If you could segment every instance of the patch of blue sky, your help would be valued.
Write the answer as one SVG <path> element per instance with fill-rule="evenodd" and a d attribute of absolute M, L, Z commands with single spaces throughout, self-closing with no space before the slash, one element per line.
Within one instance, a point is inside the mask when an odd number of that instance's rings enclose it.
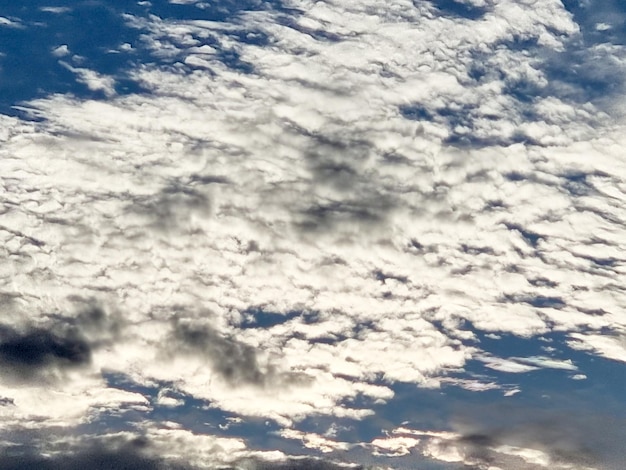
<path fill-rule="evenodd" d="M 493 334 L 477 331 L 478 345 L 481 349 L 494 357 L 505 358 L 531 358 L 527 364 L 538 366 L 538 369 L 523 373 L 513 373 L 498 371 L 487 367 L 485 363 L 480 361 L 470 361 L 465 367 L 465 374 L 487 377 L 499 384 L 512 384 L 521 392 L 505 398 L 501 391 L 490 391 L 486 393 L 476 393 L 478 397 L 494 394 L 509 402 L 523 401 L 532 406 L 540 406 L 544 402 L 556 407 L 583 407 L 589 410 L 614 411 L 622 414 L 626 412 L 620 404 L 622 391 L 626 385 L 626 379 L 622 372 L 623 367 L 621 363 L 569 348 L 566 333 L 554 332 L 531 338 L 525 338 L 507 334 Z M 537 362 L 533 363 L 532 358 L 547 358 L 565 364 L 571 363 L 576 369 L 541 367 Z"/>
<path fill-rule="evenodd" d="M 141 45 L 143 30 L 129 26 L 125 14 L 146 18 L 150 15 L 172 20 L 205 20 L 222 22 L 234 21 L 242 12 L 267 8 L 280 11 L 285 9 L 279 0 L 271 2 L 239 1 L 173 3 L 165 1 L 143 2 L 129 1 L 109 3 L 95 2 L 57 2 L 54 8 L 49 8 L 49 1 L 30 1 L 28 7 L 18 2 L 5 5 L 2 13 L 13 25 L 0 25 L 0 114 L 26 116 L 14 108 L 30 100 L 54 94 L 70 94 L 82 99 L 105 99 L 109 96 L 100 89 L 93 89 L 80 82 L 69 66 L 89 70 L 115 79 L 115 93 L 122 95 L 149 92 L 132 79 L 130 72 L 138 65 L 160 64 L 165 61 Z M 252 66 L 242 61 L 235 49 L 221 49 L 218 43 L 208 38 L 205 43 L 217 49 L 215 57 L 227 66 L 242 72 L 252 72 Z M 261 44 L 267 39 L 261 34 L 252 34 L 243 27 L 231 33 L 239 42 Z"/>
<path fill-rule="evenodd" d="M 574 19 L 579 25 L 587 46 L 604 43 L 608 43 L 616 45 L 626 45 L 626 4 L 620 0 L 563 0 L 564 7 L 573 15 Z"/>
<path fill-rule="evenodd" d="M 474 5 L 471 2 L 455 0 L 429 0 L 435 6 L 439 13 L 445 16 L 450 16 L 456 18 L 460 18 L 468 20 L 478 20 L 484 16 L 488 12 L 488 8 Z"/>
<path fill-rule="evenodd" d="M 251 308 L 242 312 L 242 317 L 241 321 L 237 326 L 242 329 L 255 328 L 265 329 L 285 323 L 293 319 L 300 317 L 308 318 L 310 314 L 298 311 L 293 311 L 285 313 L 267 311 L 260 308 Z"/>
<path fill-rule="evenodd" d="M 5 13 L 20 20 L 20 28 L 0 28 L 0 41 L 3 55 L 0 59 L 1 72 L 5 79 L 0 80 L 0 113 L 14 114 L 13 106 L 25 101 L 55 93 L 66 93 L 85 98 L 105 98 L 101 92 L 91 90 L 77 81 L 75 75 L 58 61 L 71 61 L 71 57 L 75 56 L 74 66 L 90 69 L 102 74 L 118 76 L 119 82 L 116 91 L 120 93 L 137 91 L 136 85 L 120 76 L 122 71 L 130 66 L 131 57 L 119 50 L 123 43 L 133 44 L 138 40 L 139 31 L 128 28 L 118 11 L 107 6 L 84 2 L 73 3 L 64 12 L 54 12 L 36 8 L 46 6 L 48 2 L 38 2 L 28 7 L 12 4 Z M 128 2 L 128 6 L 137 4 Z"/>

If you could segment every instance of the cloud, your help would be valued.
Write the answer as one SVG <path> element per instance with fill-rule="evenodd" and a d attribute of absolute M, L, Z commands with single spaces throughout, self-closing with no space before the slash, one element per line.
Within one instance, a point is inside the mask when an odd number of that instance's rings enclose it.
<path fill-rule="evenodd" d="M 473 411 L 462 412 L 456 426 L 461 435 L 452 444 L 461 448 L 466 460 L 499 466 L 514 465 L 515 461 L 519 462 L 520 468 L 614 468 L 624 455 L 618 444 L 623 438 L 623 424 L 620 419 L 582 410 L 574 414 L 554 409 L 540 410 L 523 407 L 496 406 L 481 409 L 480 413 L 487 413 L 479 418 Z M 507 416 L 506 420 L 499 419 L 496 415 L 505 412 Z"/>
<path fill-rule="evenodd" d="M 6 449 L 6 453 L 0 459 L 0 466 L 8 470 L 33 470 L 37 469 L 46 470 L 77 470 L 85 468 L 100 470 L 114 468 L 118 469 L 157 470 L 184 470 L 192 468 L 188 466 L 172 464 L 163 459 L 150 456 L 143 452 L 146 442 L 141 439 L 136 439 L 128 442 L 116 443 L 95 443 L 73 452 L 60 452 L 51 456 L 33 451 L 27 452 L 11 449 Z"/>
<path fill-rule="evenodd" d="M 501 358 L 486 356 L 482 357 L 477 357 L 477 359 L 485 363 L 487 367 L 498 371 L 512 373 L 522 373 L 534 371 L 543 368 L 548 368 L 575 371 L 579 368 L 573 364 L 571 360 L 558 360 L 546 357 L 519 357 Z"/>
<path fill-rule="evenodd" d="M 30 379 L 47 376 L 50 371 L 53 375 L 57 371 L 89 364 L 91 357 L 91 346 L 78 332 L 71 329 L 57 332 L 40 328 L 34 328 L 23 332 L 4 325 L 0 330 L 0 363 L 4 374 L 22 379 Z"/>
<path fill-rule="evenodd" d="M 21 28 L 23 28 L 23 26 L 19 20 L 14 18 L 15 19 L 11 19 L 6 17 L 0 16 L 0 27 Z"/>
<path fill-rule="evenodd" d="M 372 441 L 372 445 L 382 446 L 393 452 L 403 452 L 406 445 L 425 456 L 439 461 L 463 464 L 469 468 L 483 469 L 491 467 L 533 470 L 542 468 L 595 470 L 599 469 L 618 468 L 623 457 L 623 451 L 618 443 L 623 439 L 622 419 L 581 410 L 574 414 L 556 409 L 540 409 L 506 404 L 494 405 L 459 411 L 452 422 L 453 431 L 423 431 L 403 427 L 394 429 L 386 438 Z"/>
<path fill-rule="evenodd" d="M 272 385 L 269 381 L 277 379 L 274 370 L 271 366 L 263 370 L 257 358 L 257 354 L 254 348 L 231 337 L 221 335 L 209 326 L 193 326 L 188 324 L 177 322 L 174 328 L 174 338 L 183 351 L 198 353 L 204 355 L 212 361 L 214 371 L 228 382 L 235 385 L 240 383 L 259 386 Z"/>
<path fill-rule="evenodd" d="M 75 67 L 64 61 L 59 61 L 60 64 L 68 70 L 76 74 L 78 81 L 86 86 L 89 90 L 93 91 L 102 92 L 107 97 L 111 97 L 116 94 L 115 87 L 115 80 L 111 77 L 104 76 L 92 70 L 85 68 Z M 55 49 L 55 56 L 56 54 L 59 49 Z M 61 51 L 62 54 L 65 51 Z"/>
<path fill-rule="evenodd" d="M 344 470 L 349 469 L 360 470 L 365 467 L 355 464 L 338 463 L 319 459 L 307 458 L 291 458 L 284 461 L 274 462 L 259 462 L 255 465 L 255 469 L 262 470 L 286 470 L 290 469 L 299 470 Z"/>
<path fill-rule="evenodd" d="M 214 181 L 206 181 L 204 185 L 200 177 L 199 184 L 195 181 L 185 184 L 181 183 L 168 185 L 162 189 L 158 195 L 140 198 L 135 201 L 126 209 L 130 212 L 134 212 L 143 215 L 158 228 L 165 230 L 186 230 L 194 223 L 192 219 L 210 217 L 211 213 L 210 199 L 204 186 L 209 185 Z M 220 183 L 219 179 L 214 183 Z"/>
<path fill-rule="evenodd" d="M 281 437 L 302 441 L 304 447 L 308 448 L 317 449 L 323 453 L 327 453 L 339 450 L 347 450 L 351 446 L 347 443 L 338 441 L 321 436 L 314 433 L 306 433 L 292 429 L 285 429 L 280 432 Z"/>
<path fill-rule="evenodd" d="M 57 7 L 46 6 L 42 7 L 39 7 L 40 11 L 56 14 L 60 14 L 67 13 L 71 11 L 71 8 L 65 7 Z"/>
<path fill-rule="evenodd" d="M 0 457 L 0 467 L 9 470 L 17 469 L 24 470 L 77 470 L 83 468 L 98 470 L 110 469 L 155 470 L 195 470 L 209 468 L 222 468 L 226 469 L 245 468 L 251 470 L 278 470 L 289 469 L 316 470 L 360 469 L 362 467 L 309 457 L 289 457 L 279 452 L 249 451 L 240 440 L 195 434 L 177 429 L 151 428 L 142 433 L 119 433 L 96 436 L 90 435 L 78 437 L 58 436 L 38 445 L 13 444 L 2 449 L 4 453 Z"/>
<path fill-rule="evenodd" d="M 56 57 L 63 57 L 69 55 L 70 53 L 68 46 L 65 44 L 63 44 L 59 46 L 53 49 L 52 49 L 51 53 Z"/>
<path fill-rule="evenodd" d="M 626 341 L 623 334 L 616 332 L 613 334 L 599 334 L 589 333 L 585 334 L 581 333 L 571 333 L 570 337 L 573 338 L 568 343 L 572 348 L 587 351 L 593 351 L 602 356 L 617 361 L 626 362 Z"/>
<path fill-rule="evenodd" d="M 64 371 L 76 370 L 91 365 L 94 353 L 100 348 L 113 342 L 120 334 L 123 322 L 113 313 L 109 313 L 93 299 L 83 299 L 74 295 L 71 305 L 76 312 L 64 315 L 56 314 L 43 315 L 37 323 L 30 319 L 12 324 L 6 323 L 0 326 L 0 362 L 3 373 L 15 379 L 31 381 L 53 380 Z"/>
<path fill-rule="evenodd" d="M 576 369 L 566 348 L 555 358 L 483 351 L 479 331 L 531 339 L 555 331 L 567 333 L 574 348 L 622 360 L 624 290 L 620 282 L 624 225 L 624 125 L 618 76 L 623 70 L 623 50 L 618 44 L 585 46 L 579 24 L 561 2 L 466 1 L 330 3 L 302 0 L 296 11 L 232 4 L 199 19 L 181 6 L 171 16 L 158 9 L 135 11 L 122 17 L 138 36 L 132 47 L 137 61 L 128 74 L 146 93 L 121 95 L 114 90 L 119 78 L 90 66 L 65 67 L 100 95 L 97 101 L 57 93 L 23 105 L 33 121 L 2 118 L 2 223 L 0 241 L 3 312 L 34 319 L 85 298 L 96 297 L 106 309 L 81 301 L 86 310 L 53 326 L 6 327 L 0 359 L 14 369 L 37 375 L 51 368 L 73 376 L 65 387 L 57 383 L 48 404 L 36 400 L 41 388 L 5 386 L 0 395 L 11 401 L 11 426 L 85 423 L 98 414 L 134 412 L 138 421 L 150 420 L 151 405 L 180 404 L 162 393 L 152 403 L 139 392 L 115 389 L 102 378 L 101 371 L 128 375 L 137 386 L 162 382 L 217 412 L 274 421 L 304 443 L 330 449 L 334 444 L 298 427 L 314 416 L 361 421 L 393 404 L 397 384 L 434 389 L 456 386 L 468 391 L 515 390 L 508 384 L 468 378 L 468 364 L 476 358 L 498 371 L 523 372 L 539 368 Z M 546 446 L 513 430 L 499 441 L 494 430 L 472 423 L 456 437 L 378 442 L 378 452 L 412 455 L 414 448 L 449 458 L 532 466 L 534 461 L 554 462 L 577 447 L 546 436 Z M 277 320 L 250 329 L 244 318 L 256 311 Z M 41 365 L 24 365 L 18 349 L 27 348 Z M 86 355 L 71 355 L 84 342 Z M 119 315 L 103 314 L 114 304 Z"/>
<path fill-rule="evenodd" d="M 143 395 L 108 386 L 102 375 L 102 356 L 120 340 L 123 322 L 116 317 L 115 312 L 107 313 L 102 306 L 92 299 L 73 298 L 69 304 L 75 312 L 39 314 L 38 322 L 15 314 L 16 304 L 11 305 L 4 314 L 5 323 L 0 327 L 0 372 L 3 378 L 0 390 L 3 406 L 0 410 L 3 420 L 0 435 L 9 436 L 18 431 L 44 429 L 51 427 L 69 427 L 88 422 L 101 414 L 145 410 L 149 404 Z"/>

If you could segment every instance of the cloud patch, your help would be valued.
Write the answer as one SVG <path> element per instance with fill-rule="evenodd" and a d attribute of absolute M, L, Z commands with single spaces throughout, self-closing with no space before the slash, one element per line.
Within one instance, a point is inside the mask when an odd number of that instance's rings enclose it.
<path fill-rule="evenodd" d="M 616 443 L 624 438 L 622 429 L 621 418 L 602 416 L 585 411 L 575 414 L 553 410 L 532 410 L 521 408 L 505 407 L 508 419 L 504 422 L 495 415 L 504 411 L 499 407 L 483 409 L 489 416 L 471 419 L 471 413 L 465 413 L 465 417 L 458 420 L 458 428 L 461 432 L 454 445 L 459 445 L 467 460 L 477 463 L 505 466 L 513 466 L 517 461 L 521 468 L 534 468 L 546 466 L 553 468 L 612 468 L 623 456 Z"/>
<path fill-rule="evenodd" d="M 221 334 L 209 325 L 195 325 L 182 321 L 175 321 L 173 335 L 176 350 L 185 353 L 198 354 L 210 360 L 212 364 L 212 371 L 233 386 L 242 385 L 249 385 L 261 387 L 279 387 L 287 385 L 291 382 L 304 382 L 306 377 L 295 374 L 280 373 L 275 366 L 270 363 L 263 364 L 259 359 L 255 348 L 238 340 L 230 335 Z"/>
<path fill-rule="evenodd" d="M 5 449 L 5 453 L 0 459 L 0 465 L 3 469 L 12 470 L 33 470 L 37 469 L 46 470 L 78 470 L 86 468 L 97 470 L 113 469 L 156 470 L 191 470 L 191 466 L 171 463 L 161 458 L 155 457 L 146 452 L 147 441 L 140 438 L 130 440 L 118 439 L 109 442 L 103 441 L 84 445 L 78 450 L 58 452 L 51 456 L 44 453 L 39 453 L 33 449 L 25 451 L 13 448 Z"/>
<path fill-rule="evenodd" d="M 15 377 L 21 379 L 32 379 L 49 376 L 48 374 L 89 364 L 91 359 L 91 346 L 75 329 L 68 329 L 56 331 L 41 328 L 36 328 L 24 330 L 15 329 L 9 326 L 1 326 L 0 331 L 0 370 L 10 377 Z"/>

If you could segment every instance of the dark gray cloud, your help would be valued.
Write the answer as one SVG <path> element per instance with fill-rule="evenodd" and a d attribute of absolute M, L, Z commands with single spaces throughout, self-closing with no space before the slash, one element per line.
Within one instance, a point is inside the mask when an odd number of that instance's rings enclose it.
<path fill-rule="evenodd" d="M 392 191 L 378 180 L 376 174 L 367 167 L 367 162 L 376 152 L 375 146 L 367 139 L 352 131 L 333 132 L 326 135 L 304 129 L 290 121 L 285 130 L 306 141 L 306 167 L 309 172 L 308 187 L 305 195 L 294 203 L 297 210 L 295 225 L 301 232 L 316 235 L 357 230 L 364 234 L 368 233 L 385 224 L 399 202 L 395 197 L 391 196 Z M 387 165 L 396 165 L 396 161 L 388 161 Z"/>
<path fill-rule="evenodd" d="M 391 210 L 393 206 L 382 197 L 376 200 L 355 200 L 333 201 L 329 203 L 315 204 L 301 213 L 303 220 L 297 225 L 301 230 L 318 234 L 328 231 L 334 231 L 341 228 L 356 227 L 366 233 L 370 230 L 374 229 L 385 221 L 385 214 L 387 210 Z"/>
<path fill-rule="evenodd" d="M 190 217 L 196 213 L 208 214 L 211 209 L 210 201 L 207 195 L 200 189 L 188 184 L 175 183 L 165 187 L 153 195 L 136 198 L 129 208 L 129 212 L 134 212 L 149 217 L 156 228 L 165 229 L 179 228 L 189 222 Z M 204 185 L 213 181 L 196 180 L 191 181 Z"/>
<path fill-rule="evenodd" d="M 4 449 L 0 458 L 0 468 L 7 470 L 80 470 L 84 469 L 99 470 L 180 470 L 192 469 L 190 466 L 172 463 L 158 457 L 151 456 L 146 450 L 149 445 L 148 441 L 142 438 L 131 439 L 133 440 L 101 441 L 86 444 L 81 447 L 83 448 L 56 453 L 52 457 L 29 447 L 20 447 Z"/>
<path fill-rule="evenodd" d="M 82 300 L 84 305 L 75 317 L 70 318 L 65 320 L 70 322 L 77 328 L 88 338 L 93 347 L 98 347 L 107 344 L 109 344 L 121 334 L 125 323 L 119 312 L 109 310 L 109 311 L 92 299 Z"/>
<path fill-rule="evenodd" d="M 203 355 L 211 361 L 214 372 L 233 385 L 244 384 L 259 386 L 265 386 L 289 383 L 304 379 L 296 374 L 287 374 L 279 372 L 273 364 L 262 364 L 257 357 L 257 352 L 255 348 L 238 340 L 232 336 L 220 333 L 208 325 L 196 325 L 175 321 L 173 334 L 177 349 L 190 353 Z"/>
<path fill-rule="evenodd" d="M 14 401 L 12 398 L 0 397 L 0 406 L 9 406 L 14 405 Z"/>
<path fill-rule="evenodd" d="M 230 383 L 245 383 L 259 385 L 264 383 L 266 374 L 262 371 L 258 362 L 255 349 L 248 345 L 238 342 L 235 338 L 224 336 L 208 326 L 195 326 L 180 322 L 176 322 L 174 332 L 175 338 L 184 349 L 204 354 L 212 360 L 215 371 Z"/>
<path fill-rule="evenodd" d="M 93 300 L 86 300 L 76 297 L 83 305 L 75 315 L 69 316 L 50 314 L 46 316 L 46 322 L 37 325 L 29 324 L 20 326 L 0 325 L 0 375 L 19 380 L 30 380 L 51 379 L 66 370 L 82 367 L 90 364 L 93 351 L 104 344 L 108 344 L 119 335 L 123 323 L 117 316 L 109 314 Z"/>
<path fill-rule="evenodd" d="M 91 359 L 91 346 L 83 336 L 74 328 L 54 329 L 37 328 L 22 330 L 7 326 L 0 326 L 0 370 L 2 374 L 22 379 L 29 379 L 37 377 L 50 371 L 56 371 L 88 364 Z"/>
<path fill-rule="evenodd" d="M 623 416 L 614 416 L 601 412 L 595 413 L 587 408 L 558 409 L 554 408 L 514 406 L 502 404 L 463 410 L 457 417 L 456 425 L 462 435 L 453 445 L 462 448 L 466 456 L 480 468 L 484 463 L 506 468 L 527 469 L 538 468 L 533 464 L 526 463 L 520 458 L 496 449 L 502 445 L 541 451 L 549 456 L 553 464 L 609 469 L 623 468 L 620 463 L 626 456 L 623 445 L 626 440 L 626 422 Z M 563 397 L 569 403 L 573 402 L 569 397 Z"/>
<path fill-rule="evenodd" d="M 254 465 L 255 470 L 341 470 L 346 470 L 346 468 L 350 468 L 352 470 L 362 470 L 363 466 L 355 466 L 347 467 L 325 460 L 309 458 L 305 458 L 301 459 L 291 459 L 281 462 L 267 462 L 257 461 Z"/>
<path fill-rule="evenodd" d="M 560 297 L 529 294 L 506 294 L 501 301 L 511 303 L 525 303 L 537 308 L 551 308 L 560 309 L 565 307 L 566 305 L 565 301 Z"/>
<path fill-rule="evenodd" d="M 199 468 L 181 460 L 174 461 L 164 458 L 156 452 L 151 441 L 145 437 L 119 438 L 97 438 L 87 442 L 83 442 L 73 448 L 51 453 L 32 446 L 23 445 L 1 449 L 0 466 L 3 470 L 165 470 L 191 470 Z M 347 468 L 330 461 L 306 457 L 308 458 L 292 458 L 281 461 L 265 461 L 255 458 L 246 458 L 231 466 L 214 461 L 215 467 L 230 470 L 245 468 L 252 470 L 337 470 Z M 359 466 L 350 468 L 357 470 L 364 468 Z"/>

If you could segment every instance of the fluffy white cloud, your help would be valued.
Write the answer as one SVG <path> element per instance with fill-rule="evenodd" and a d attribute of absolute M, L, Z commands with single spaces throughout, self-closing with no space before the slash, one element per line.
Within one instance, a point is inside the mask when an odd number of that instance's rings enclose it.
<path fill-rule="evenodd" d="M 115 80 L 110 77 L 103 76 L 95 71 L 84 68 L 75 67 L 64 61 L 59 61 L 60 64 L 67 69 L 77 75 L 77 80 L 93 91 L 100 91 L 107 97 L 111 97 L 115 95 Z M 63 56 L 68 53 L 67 46 L 61 46 L 53 51 L 54 55 Z"/>
<path fill-rule="evenodd" d="M 572 340 L 568 343 L 571 347 L 581 350 L 592 351 L 604 357 L 622 362 L 626 362 L 626 342 L 623 335 L 609 335 L 591 334 L 571 333 Z"/>
<path fill-rule="evenodd" d="M 4 436 L 9 438 L 15 427 L 36 430 L 57 427 L 72 427 L 87 423 L 102 413 L 133 410 L 144 411 L 150 409 L 150 404 L 143 395 L 107 387 L 104 381 L 93 374 L 87 376 L 83 373 L 69 375 L 61 382 L 43 387 L 39 384 L 28 384 L 19 386 L 3 385 L 0 389 L 0 396 L 11 404 L 0 407 L 0 412 L 3 417 L 3 424 L 0 430 Z"/>
<path fill-rule="evenodd" d="M 294 439 L 302 441 L 303 445 L 308 448 L 317 449 L 324 453 L 340 450 L 348 450 L 350 446 L 347 442 L 342 442 L 327 438 L 323 436 L 312 433 L 306 433 L 292 429 L 285 429 L 280 432 L 281 436 L 288 439 Z"/>

